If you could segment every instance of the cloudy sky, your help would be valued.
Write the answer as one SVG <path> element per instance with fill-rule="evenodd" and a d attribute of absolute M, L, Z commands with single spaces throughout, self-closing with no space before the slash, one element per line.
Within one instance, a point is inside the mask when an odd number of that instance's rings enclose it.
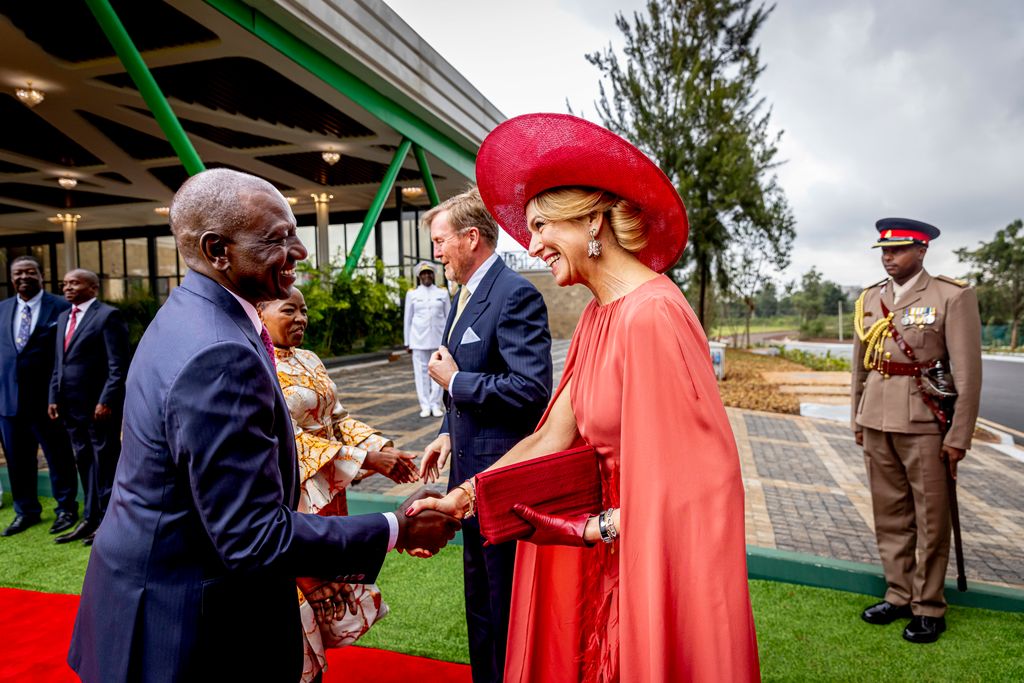
<path fill-rule="evenodd" d="M 926 264 L 932 273 L 964 274 L 952 250 L 990 239 L 996 231 L 1024 213 L 1024 65 L 1024 3 L 1019 0 L 830 0 L 780 0 L 761 33 L 762 61 L 767 67 L 759 88 L 774 109 L 773 124 L 783 130 L 780 177 L 797 218 L 797 237 L 786 279 L 796 278 L 813 265 L 840 285 L 867 284 L 884 276 L 873 249 L 874 221 L 882 216 L 905 216 L 934 223 L 944 235 L 932 245 Z M 566 111 L 567 98 L 576 113 L 596 121 L 598 71 L 584 60 L 585 53 L 621 43 L 614 21 L 616 11 L 631 13 L 645 4 L 636 0 L 432 0 L 385 0 L 398 14 L 507 116 L 537 111 Z"/>

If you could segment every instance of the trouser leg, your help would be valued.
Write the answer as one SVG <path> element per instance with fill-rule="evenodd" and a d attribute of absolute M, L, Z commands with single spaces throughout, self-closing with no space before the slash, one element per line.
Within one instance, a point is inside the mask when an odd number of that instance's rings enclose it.
<path fill-rule="evenodd" d="M 38 518 L 41 514 L 41 506 L 38 498 L 37 481 L 38 463 L 37 459 L 38 443 L 26 419 L 22 416 L 0 417 L 0 432 L 6 457 L 10 487 L 16 515 L 21 515 L 30 518 Z"/>
<path fill-rule="evenodd" d="M 94 424 L 93 431 L 93 442 L 97 468 L 97 490 L 99 498 L 99 514 L 101 519 L 107 509 L 112 491 L 118 459 L 120 455 L 122 418 L 121 414 L 115 413 L 106 421 Z"/>
<path fill-rule="evenodd" d="M 97 479 L 97 464 L 91 436 L 90 421 L 66 417 L 65 420 L 77 468 L 83 491 L 83 518 L 94 524 L 98 524 L 100 506 Z"/>
<path fill-rule="evenodd" d="M 937 434 L 921 435 L 892 435 L 898 451 L 903 456 L 913 497 L 917 530 L 916 564 L 913 577 L 912 609 L 915 615 L 938 617 L 945 614 L 946 606 L 944 587 L 950 549 L 951 529 L 946 467 L 940 456 L 941 436 Z"/>
<path fill-rule="evenodd" d="M 905 467 L 894 447 L 891 434 L 877 430 L 864 428 L 864 454 L 871 494 L 877 544 L 887 584 L 885 600 L 895 605 L 906 605 L 912 601 L 913 580 L 917 534 L 913 498 Z"/>
<path fill-rule="evenodd" d="M 433 406 L 430 402 L 430 387 L 435 383 L 429 378 L 428 365 L 431 351 L 427 350 L 414 349 L 412 354 L 413 358 L 414 378 L 418 400 L 421 410 L 429 410 Z"/>
<path fill-rule="evenodd" d="M 52 495 L 57 500 L 57 510 L 77 514 L 78 510 L 77 493 L 78 487 L 75 460 L 66 428 L 60 421 L 50 420 L 48 416 L 43 414 L 33 422 L 33 430 L 47 460 Z"/>
<path fill-rule="evenodd" d="M 478 524 L 473 518 L 463 522 L 465 598 L 473 683 L 498 683 L 502 681 L 507 640 L 515 543 L 508 543 L 495 546 L 483 547 Z"/>

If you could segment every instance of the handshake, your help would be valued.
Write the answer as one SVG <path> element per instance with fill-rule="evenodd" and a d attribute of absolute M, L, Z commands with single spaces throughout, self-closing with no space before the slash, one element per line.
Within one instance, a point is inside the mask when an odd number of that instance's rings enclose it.
<path fill-rule="evenodd" d="M 441 498 L 440 495 L 423 487 L 403 501 L 395 512 L 399 528 L 396 548 L 399 552 L 408 551 L 417 557 L 428 557 L 436 553 L 452 539 L 462 525 L 456 517 L 434 509 L 421 509 L 412 516 L 406 514 L 413 502 L 429 498 Z"/>

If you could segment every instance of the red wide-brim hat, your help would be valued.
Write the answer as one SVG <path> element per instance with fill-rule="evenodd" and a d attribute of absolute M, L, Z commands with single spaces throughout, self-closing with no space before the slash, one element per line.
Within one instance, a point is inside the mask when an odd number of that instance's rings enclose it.
<path fill-rule="evenodd" d="M 481 196 L 487 208 L 504 230 L 526 249 L 531 241 L 525 212 L 528 202 L 545 190 L 569 186 L 589 187 L 611 192 L 640 208 L 648 233 L 648 246 L 635 254 L 641 262 L 658 272 L 665 272 L 678 261 L 686 245 L 688 230 L 686 210 L 676 189 L 666 175 L 641 151 L 621 137 L 594 123 L 566 114 L 539 113 L 515 117 L 500 124 L 483 141 L 476 160 L 476 176 Z"/>

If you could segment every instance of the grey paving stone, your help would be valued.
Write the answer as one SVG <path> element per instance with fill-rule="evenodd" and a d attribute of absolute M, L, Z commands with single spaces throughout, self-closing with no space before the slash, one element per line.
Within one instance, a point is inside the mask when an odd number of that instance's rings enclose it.
<path fill-rule="evenodd" d="M 878 562 L 877 550 L 872 530 L 865 524 L 850 501 L 841 495 L 788 489 L 765 483 L 763 489 L 776 540 L 776 546 L 780 549 L 861 562 Z"/>
<path fill-rule="evenodd" d="M 835 486 L 835 481 L 812 447 L 808 446 L 782 444 L 752 438 L 750 442 L 755 464 L 759 475 L 764 478 L 812 485 Z"/>
<path fill-rule="evenodd" d="M 807 438 L 794 421 L 781 418 L 775 418 L 759 414 L 746 413 L 744 417 L 749 435 L 781 440 L 807 443 Z"/>

